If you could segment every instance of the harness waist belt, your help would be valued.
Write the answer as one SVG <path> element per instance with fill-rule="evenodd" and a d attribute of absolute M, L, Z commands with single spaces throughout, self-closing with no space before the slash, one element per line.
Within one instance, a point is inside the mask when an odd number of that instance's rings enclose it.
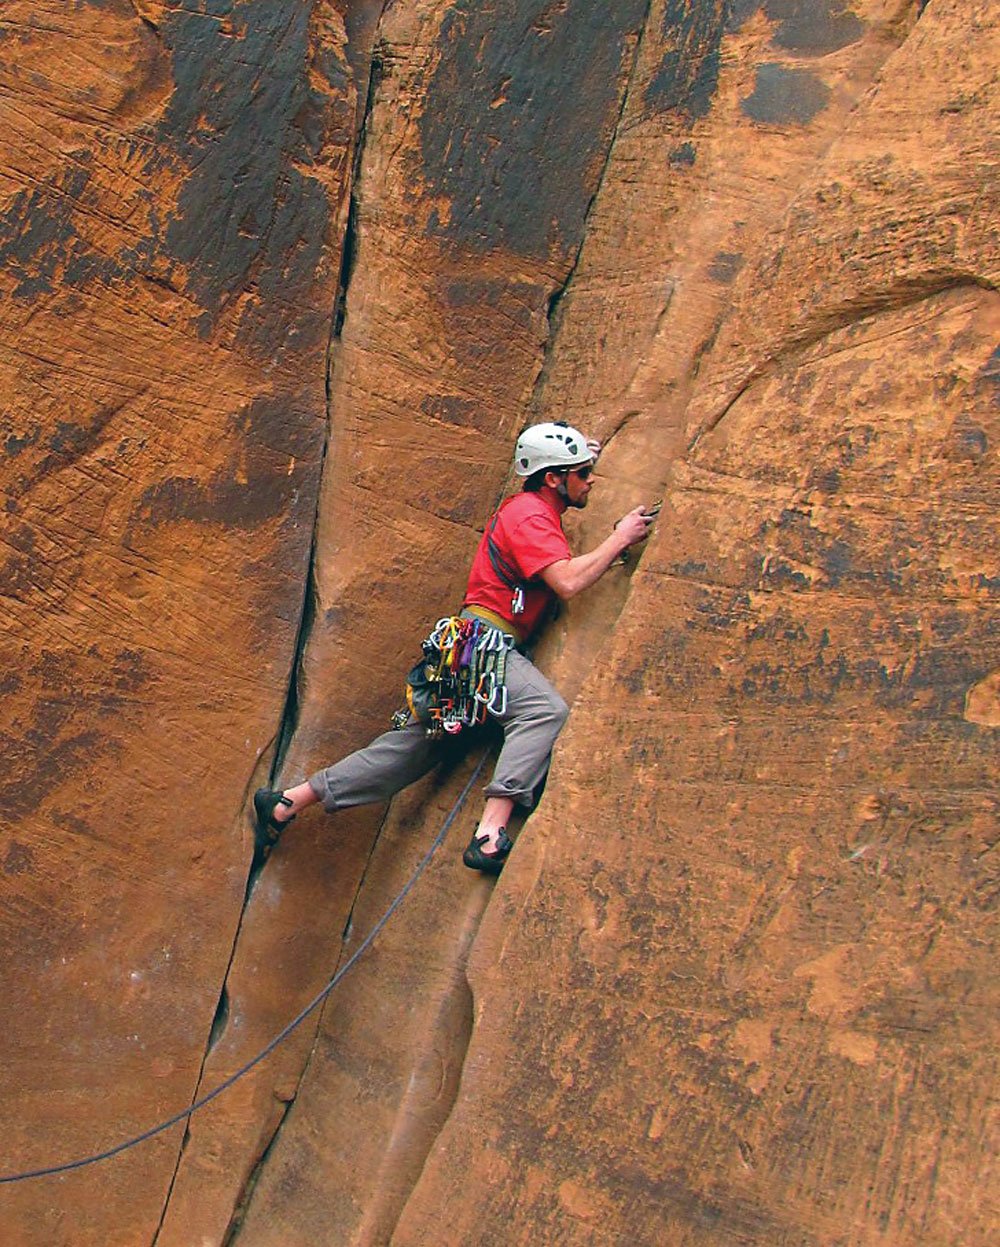
<path fill-rule="evenodd" d="M 467 618 L 477 618 L 491 626 L 515 638 L 518 645 L 523 644 L 523 638 L 517 628 L 497 613 L 483 606 L 477 605 L 466 605 L 461 612 L 461 616 Z"/>

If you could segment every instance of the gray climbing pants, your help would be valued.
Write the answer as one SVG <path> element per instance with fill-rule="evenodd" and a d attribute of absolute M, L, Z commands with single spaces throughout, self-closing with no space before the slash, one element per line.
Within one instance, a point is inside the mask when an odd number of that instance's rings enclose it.
<path fill-rule="evenodd" d="M 526 657 L 514 650 L 508 655 L 506 669 L 507 706 L 504 715 L 493 716 L 503 729 L 504 740 L 493 776 L 485 791 L 487 796 L 506 797 L 529 809 L 533 803 L 535 790 L 547 772 L 552 747 L 567 718 L 568 708 L 564 700 Z M 388 731 L 363 748 L 309 777 L 308 783 L 328 812 L 372 802 L 383 802 L 433 768 L 456 738 L 429 738 L 424 724 L 411 720 L 403 729 Z M 457 741 L 472 741 L 482 729 L 466 728 L 459 734 Z"/>

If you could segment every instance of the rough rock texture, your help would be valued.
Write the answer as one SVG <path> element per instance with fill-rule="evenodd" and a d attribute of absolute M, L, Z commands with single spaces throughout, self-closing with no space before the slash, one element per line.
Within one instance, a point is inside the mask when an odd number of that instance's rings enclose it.
<path fill-rule="evenodd" d="M 361 742 L 385 722 L 425 624 L 455 603 L 478 532 L 505 486 L 510 440 L 528 413 L 571 417 L 608 441 L 593 502 L 572 533 L 584 547 L 636 501 L 665 497 L 657 533 L 642 556 L 572 604 L 539 659 L 576 704 L 542 802 L 496 887 L 458 863 L 478 802 L 463 807 L 435 860 L 370 950 L 280 1049 L 189 1122 L 85 1171 L 0 1188 L 4 1247 L 379 1244 L 988 1244 L 996 1231 L 996 898 L 998 385 L 997 6 L 984 0 L 679 0 L 339 3 L 11 3 L 0 9 L 0 463 L 3 467 L 4 894 L 6 1173 L 86 1155 L 166 1118 L 240 1069 L 349 961 L 424 855 L 481 756 L 477 749 L 382 810 L 301 817 L 262 871 L 252 861 L 245 798 L 273 764 L 287 783 Z"/>
<path fill-rule="evenodd" d="M 67 1161 L 106 1147 L 186 1106 L 195 1093 L 241 914 L 251 849 L 244 811 L 247 790 L 282 717 L 301 615 L 326 431 L 324 366 L 340 263 L 356 111 L 342 55 L 343 27 L 333 6 L 236 2 L 202 13 L 167 4 L 14 2 L 0 9 L 0 458 L 3 473 L 2 632 L 3 947 L 5 1172 Z M 0 1236 L 5 1244 L 147 1244 L 155 1234 L 184 1133 L 180 1126 L 109 1164 L 0 1192 Z"/>

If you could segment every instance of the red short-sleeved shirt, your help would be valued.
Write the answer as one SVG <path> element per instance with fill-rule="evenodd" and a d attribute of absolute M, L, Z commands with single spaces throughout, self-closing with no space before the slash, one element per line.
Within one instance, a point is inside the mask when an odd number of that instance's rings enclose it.
<path fill-rule="evenodd" d="M 501 504 L 492 536 L 503 557 L 514 569 L 520 580 L 529 582 L 551 564 L 571 557 L 570 547 L 561 526 L 561 516 L 566 506 L 560 499 L 552 502 L 536 493 L 521 492 Z M 529 584 L 524 593 L 524 612 L 515 616 L 512 611 L 512 589 L 498 577 L 489 555 L 485 533 L 471 567 L 464 605 L 485 607 L 509 622 L 525 640 L 534 632 L 555 595 L 541 580 Z"/>

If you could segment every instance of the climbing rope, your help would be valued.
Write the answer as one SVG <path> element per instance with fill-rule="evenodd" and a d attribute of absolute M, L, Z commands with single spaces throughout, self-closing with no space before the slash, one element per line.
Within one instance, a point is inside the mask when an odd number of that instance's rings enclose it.
<path fill-rule="evenodd" d="M 409 879 L 352 955 L 321 990 L 261 1051 L 212 1090 L 197 1100 L 189 1107 L 135 1136 L 97 1153 L 75 1160 L 20 1173 L 0 1175 L 0 1184 L 7 1184 L 54 1175 L 83 1168 L 107 1159 L 137 1146 L 190 1118 L 231 1087 L 274 1052 L 329 995 L 369 947 L 413 888 L 442 843 L 484 766 L 488 755 L 488 749 L 482 756 L 448 814 L 439 832 Z"/>

